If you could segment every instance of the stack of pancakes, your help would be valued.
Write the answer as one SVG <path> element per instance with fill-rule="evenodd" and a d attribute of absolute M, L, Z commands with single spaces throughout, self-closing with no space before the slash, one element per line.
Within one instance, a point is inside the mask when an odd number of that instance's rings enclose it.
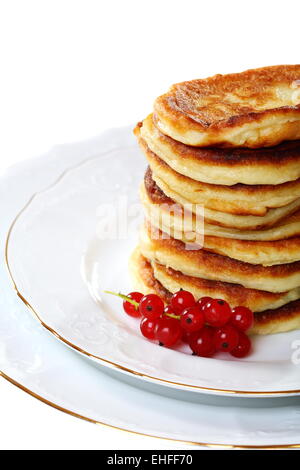
<path fill-rule="evenodd" d="M 145 210 L 145 223 L 141 230 L 140 244 L 131 257 L 131 268 L 137 288 L 145 293 L 157 292 L 167 303 L 173 293 L 181 288 L 191 291 L 197 299 L 204 296 L 224 299 L 232 306 L 244 305 L 255 312 L 255 323 L 252 333 L 267 334 L 300 328 L 300 65 L 268 67 L 244 72 L 239 74 L 221 75 L 174 85 L 169 92 L 155 100 L 154 112 L 135 128 L 135 133 L 149 164 L 141 188 L 141 200 Z"/>

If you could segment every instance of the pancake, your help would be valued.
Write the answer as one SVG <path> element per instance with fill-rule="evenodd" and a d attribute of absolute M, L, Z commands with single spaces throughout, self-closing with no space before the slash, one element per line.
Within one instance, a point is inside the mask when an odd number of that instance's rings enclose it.
<path fill-rule="evenodd" d="M 300 299 L 300 287 L 283 293 L 273 293 L 266 291 L 246 288 L 241 285 L 232 283 L 213 280 L 209 280 L 197 277 L 187 276 L 180 272 L 164 266 L 155 262 L 151 262 L 155 278 L 168 290 L 173 293 L 182 288 L 193 293 L 196 299 L 205 296 L 209 296 L 215 298 L 221 298 L 225 300 L 233 307 L 240 305 L 246 306 L 257 313 L 265 310 L 278 308 L 291 301 Z"/>
<path fill-rule="evenodd" d="M 155 182 L 163 189 L 163 184 L 169 186 L 175 194 L 180 194 L 185 201 L 194 204 L 201 204 L 210 209 L 238 215 L 249 215 L 262 216 L 266 215 L 269 208 L 275 208 L 282 207 L 294 201 L 300 197 L 300 178 L 295 181 L 289 182 L 279 185 L 249 185 L 237 184 L 232 186 L 214 185 L 200 182 L 186 176 L 180 174 L 174 170 L 165 162 L 149 149 L 148 145 L 140 136 L 139 128 L 137 128 L 136 133 L 141 148 L 146 156 L 152 172 L 152 176 Z"/>
<path fill-rule="evenodd" d="M 270 241 L 254 241 L 230 239 L 226 238 L 210 236 L 205 236 L 203 246 L 205 250 L 219 254 L 251 264 L 260 264 L 264 266 L 270 266 L 291 263 L 300 260 L 300 237 L 295 237 L 282 240 Z"/>
<path fill-rule="evenodd" d="M 265 310 L 255 313 L 255 324 L 251 331 L 252 334 L 271 334 L 288 331 L 300 328 L 300 301 L 295 299 L 290 301 L 287 296 L 286 300 L 287 302 L 279 307 Z M 129 265 L 131 274 L 135 289 L 145 294 L 150 293 L 156 293 L 163 299 L 165 303 L 169 303 L 172 293 L 157 280 L 150 262 L 140 254 L 138 247 L 131 256 Z M 207 288 L 202 290 L 202 293 L 205 289 L 212 297 L 219 298 L 223 293 L 222 289 L 219 290 L 209 289 L 209 284 L 212 284 L 212 281 L 207 281 Z M 241 305 L 246 305 L 244 301 L 245 298 L 239 298 Z M 201 295 L 200 290 L 199 289 L 197 298 L 207 294 Z M 238 304 L 233 302 L 231 305 L 232 307 Z M 290 295 L 290 300 L 294 297 Z"/>
<path fill-rule="evenodd" d="M 188 276 L 197 277 L 204 279 L 219 281 L 230 283 L 239 284 L 247 288 L 277 293 L 289 291 L 300 286 L 300 261 L 293 263 L 267 267 L 257 264 L 252 264 L 246 263 L 220 255 L 211 253 L 203 249 L 199 249 L 189 250 L 184 242 L 172 238 L 168 238 L 161 232 L 148 224 L 141 227 L 140 238 L 140 248 L 141 254 L 152 262 L 156 262 L 164 266 L 169 267 L 176 271 L 179 271 Z"/>
<path fill-rule="evenodd" d="M 200 224 L 199 229 L 204 231 L 201 241 L 201 246 L 206 250 L 248 263 L 257 264 L 268 266 L 291 263 L 300 260 L 300 236 L 292 236 L 288 238 L 268 241 L 264 241 L 262 235 L 265 232 L 255 232 L 258 240 L 228 238 L 228 230 L 224 237 L 211 235 L 216 231 L 213 226 L 205 225 Z M 164 214 L 164 209 L 151 204 L 145 195 L 145 191 L 142 186 L 141 191 L 144 205 L 149 221 L 168 235 L 187 244 L 196 242 L 197 235 L 194 231 L 193 220 L 191 226 L 187 226 L 188 232 L 187 236 L 183 230 L 181 219 L 174 214 Z M 287 234 L 290 229 L 298 227 L 294 232 L 299 231 L 300 221 L 300 213 L 293 217 L 298 221 L 285 226 L 281 226 L 281 230 Z"/>
<path fill-rule="evenodd" d="M 254 148 L 274 146 L 285 140 L 295 140 L 300 138 L 300 65 L 283 65 L 249 70 L 239 73 L 224 75 L 219 74 L 212 77 L 184 82 L 173 85 L 167 93 L 155 100 L 154 109 L 158 128 L 165 134 L 180 142 L 188 145 L 199 146 L 247 147 Z"/>
<path fill-rule="evenodd" d="M 242 215 L 230 214 L 230 213 L 217 210 L 213 210 L 204 205 L 205 218 L 208 223 L 241 230 L 250 230 L 261 229 L 271 227 L 299 210 L 300 208 L 300 198 L 297 198 L 296 200 L 282 207 L 270 209 L 269 208 L 264 216 L 250 215 Z M 197 204 L 193 203 L 180 194 L 176 193 L 170 186 L 154 174 L 152 174 L 152 178 L 157 185 L 167 197 L 171 198 L 176 203 L 183 205 L 191 205 L 192 211 L 196 213 Z M 222 206 L 222 202 L 220 199 L 219 206 Z M 202 204 L 198 204 L 198 205 L 202 206 Z"/>
<path fill-rule="evenodd" d="M 155 184 L 150 187 L 142 183 L 140 190 L 140 198 L 145 210 L 146 216 L 154 226 L 160 229 L 175 238 L 193 243 L 199 240 L 199 236 L 203 237 L 210 236 L 243 240 L 267 241 L 280 240 L 300 236 L 300 211 L 299 211 L 271 228 L 259 230 L 241 230 L 232 228 L 228 228 L 208 223 L 200 216 L 196 217 L 194 213 L 189 213 L 185 209 L 183 218 L 182 206 L 176 204 L 161 191 Z"/>
<path fill-rule="evenodd" d="M 285 142 L 275 147 L 260 149 L 251 149 L 235 148 L 231 149 L 213 148 L 198 148 L 185 145 L 161 133 L 153 123 L 152 115 L 149 115 L 135 130 L 136 134 L 140 132 L 141 137 L 146 143 L 150 150 L 177 172 L 192 179 L 205 183 L 220 185 L 234 185 L 240 183 L 248 185 L 278 185 L 300 178 L 300 141 Z"/>
<path fill-rule="evenodd" d="M 299 198 L 283 207 L 268 209 L 264 216 L 244 215 L 238 215 L 211 209 L 204 205 L 204 212 L 207 223 L 242 230 L 250 230 L 261 229 L 274 226 L 274 225 L 300 209 L 300 198 Z M 146 180 L 146 184 L 151 177 L 160 190 L 175 203 L 185 206 L 187 205 L 191 207 L 192 212 L 197 212 L 197 204 L 193 204 L 187 199 L 173 190 L 170 185 L 166 183 L 156 175 L 151 173 L 149 168 L 148 177 Z M 222 201 L 218 204 L 222 207 Z"/>
<path fill-rule="evenodd" d="M 272 309 L 259 313 L 255 313 L 255 321 L 254 325 L 250 331 L 250 334 L 272 334 L 291 331 L 293 330 L 300 329 L 300 301 L 298 300 L 289 303 L 285 305 L 278 309 L 272 310 Z"/>

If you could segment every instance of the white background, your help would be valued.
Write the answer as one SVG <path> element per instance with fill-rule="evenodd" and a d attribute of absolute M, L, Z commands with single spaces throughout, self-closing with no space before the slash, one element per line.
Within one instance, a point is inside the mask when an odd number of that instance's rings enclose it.
<path fill-rule="evenodd" d="M 96 135 L 105 128 L 125 125 L 142 119 L 150 112 L 154 98 L 165 91 L 174 82 L 267 65 L 299 63 L 299 22 L 300 6 L 298 0 L 252 0 L 248 2 L 237 0 L 150 0 L 0 0 L 0 174 L 7 166 L 43 152 L 55 144 L 81 140 Z M 83 422 L 47 407 L 1 379 L 0 384 L 0 448 L 97 448 L 101 449 L 172 448 L 173 444 L 163 441 L 139 437 Z"/>

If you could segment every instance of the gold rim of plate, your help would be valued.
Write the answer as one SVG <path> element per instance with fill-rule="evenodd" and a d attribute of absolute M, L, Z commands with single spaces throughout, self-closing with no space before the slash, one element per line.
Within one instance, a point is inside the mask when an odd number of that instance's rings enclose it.
<path fill-rule="evenodd" d="M 213 448 L 226 449 L 276 449 L 296 449 L 300 448 L 300 444 L 289 444 L 261 446 L 259 445 L 248 445 L 226 444 L 218 444 L 183 440 L 159 436 L 144 433 L 130 430 L 96 420 L 80 414 L 56 404 L 41 396 L 21 384 L 0 370 L 0 376 L 16 387 L 49 406 L 57 410 L 65 413 L 79 419 L 92 423 L 108 427 L 117 430 L 127 432 L 127 433 L 145 437 L 149 437 L 177 443 Z"/>

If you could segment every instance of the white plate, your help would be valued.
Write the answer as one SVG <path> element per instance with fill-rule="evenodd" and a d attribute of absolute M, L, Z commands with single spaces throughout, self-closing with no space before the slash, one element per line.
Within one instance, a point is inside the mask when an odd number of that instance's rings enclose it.
<path fill-rule="evenodd" d="M 180 352 L 160 347 L 146 340 L 140 335 L 137 321 L 122 314 L 121 302 L 117 299 L 102 295 L 103 289 L 126 291 L 131 290 L 127 270 L 127 260 L 136 241 L 138 220 L 135 211 L 124 214 L 124 206 L 127 197 L 129 204 L 138 203 L 138 186 L 143 174 L 145 162 L 130 133 L 117 130 L 108 137 L 99 138 L 86 162 L 68 171 L 47 189 L 36 194 L 18 215 L 11 229 L 7 242 L 7 262 L 13 282 L 20 296 L 47 329 L 62 341 L 96 362 L 143 380 L 184 391 L 204 392 L 218 394 L 233 394 L 243 396 L 300 395 L 300 366 L 292 363 L 293 346 L 300 337 L 300 331 L 256 338 L 254 342 L 254 352 L 247 360 L 239 361 L 227 356 L 210 359 L 196 357 Z M 97 214 L 104 204 L 113 204 L 112 213 L 116 207 L 128 218 L 131 236 L 123 235 L 123 239 L 101 240 L 95 237 L 88 245 L 83 264 L 86 278 L 90 291 L 99 302 L 94 302 L 82 280 L 80 269 L 83 253 L 89 239 L 95 235 L 97 226 Z M 89 156 L 86 146 L 84 155 Z"/>
<path fill-rule="evenodd" d="M 109 376 L 62 345 L 35 321 L 23 302 L 17 296 L 12 288 L 2 260 L 0 264 L 0 281 L 2 288 L 0 299 L 0 366 L 1 374 L 13 383 L 42 401 L 65 412 L 92 422 L 101 423 L 129 431 L 158 437 L 211 446 L 240 447 L 246 446 L 279 447 L 299 447 L 300 437 L 300 399 L 296 397 L 259 400 L 201 396 L 202 403 L 188 403 L 157 395 L 132 387 Z M 0 197 L 6 196 L 6 204 L 1 205 L 0 246 L 4 255 L 4 244 L 8 229 L 16 213 L 33 192 L 52 182 L 63 169 L 68 167 L 76 158 L 77 146 L 57 149 L 40 159 L 28 162 L 7 174 L 0 182 Z M 68 158 L 67 150 L 71 151 L 72 158 Z"/>

